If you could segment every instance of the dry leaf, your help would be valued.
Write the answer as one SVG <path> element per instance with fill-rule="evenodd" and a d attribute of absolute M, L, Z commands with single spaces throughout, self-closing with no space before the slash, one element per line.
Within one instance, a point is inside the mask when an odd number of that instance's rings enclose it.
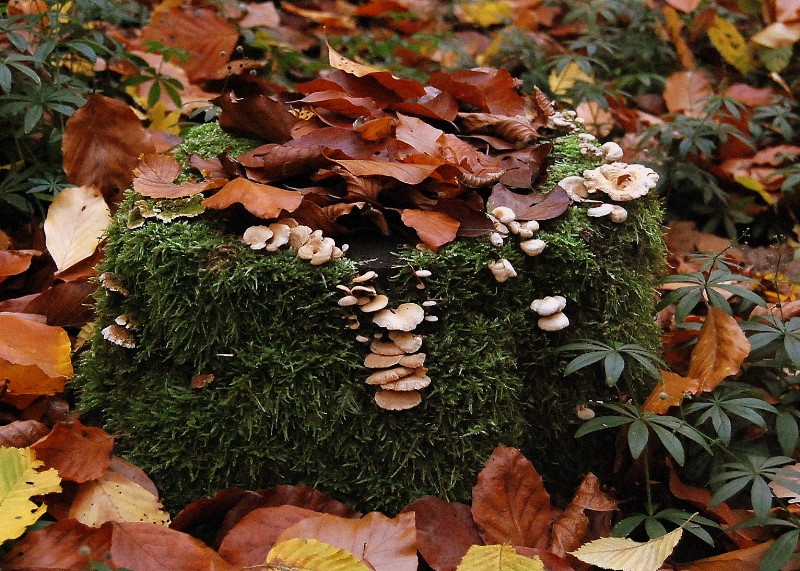
<path fill-rule="evenodd" d="M 162 525 L 169 525 L 169 515 L 155 496 L 149 491 L 118 473 L 109 471 L 97 479 L 81 484 L 69 510 L 69 516 L 89 526 L 99 527 L 106 522 L 149 522 Z"/>
<path fill-rule="evenodd" d="M 698 117 L 703 115 L 706 101 L 713 93 L 710 83 L 702 72 L 689 70 L 676 72 L 667 77 L 663 94 L 665 103 L 669 112 L 677 114 L 684 114 L 689 116 Z"/>
<path fill-rule="evenodd" d="M 658 414 L 665 414 L 672 406 L 676 406 L 680 404 L 685 396 L 698 394 L 701 390 L 701 380 L 694 378 L 688 378 L 672 372 L 661 370 L 661 383 L 656 385 L 641 409 Z"/>
<path fill-rule="evenodd" d="M 748 548 L 731 551 L 722 554 L 688 563 L 683 563 L 678 566 L 678 571 L 759 571 L 761 563 L 766 552 L 772 544 L 772 541 L 768 541 Z"/>
<path fill-rule="evenodd" d="M 800 38 L 800 23 L 787 24 L 783 22 L 774 22 L 757 33 L 750 38 L 752 42 L 768 48 L 775 49 L 785 46 L 794 45 Z"/>
<path fill-rule="evenodd" d="M 46 425 L 38 421 L 32 420 L 16 420 L 8 424 L 0 426 L 0 446 L 19 448 L 26 448 L 47 434 L 51 430 Z"/>
<path fill-rule="evenodd" d="M 543 200 L 521 212 L 517 214 L 516 220 L 535 220 L 539 221 L 544 220 L 549 220 L 557 217 L 564 213 L 572 201 L 564 189 L 557 185 L 548 193 Z"/>
<path fill-rule="evenodd" d="M 728 63 L 732 65 L 742 74 L 747 74 L 754 68 L 755 63 L 751 47 L 733 23 L 715 13 L 713 21 L 708 29 L 708 36 L 713 46 Z"/>
<path fill-rule="evenodd" d="M 63 270 L 92 255 L 100 242 L 106 229 L 111 221 L 110 211 L 100 192 L 94 187 L 71 187 L 63 190 L 58 194 L 49 208 L 44 224 L 44 229 L 48 250 L 59 270 Z"/>
<path fill-rule="evenodd" d="M 578 549 L 569 553 L 581 561 L 601 567 L 622 571 L 658 571 L 665 560 L 672 552 L 682 536 L 683 528 L 679 528 L 662 536 L 647 542 L 638 542 L 625 538 L 617 538 L 609 537 L 596 540 L 582 546 Z"/>
<path fill-rule="evenodd" d="M 668 4 L 677 10 L 685 13 L 689 13 L 695 10 L 700 4 L 702 0 L 666 0 Z"/>
<path fill-rule="evenodd" d="M 33 257 L 42 254 L 37 250 L 0 250 L 0 283 L 8 277 L 23 273 L 29 268 Z"/>
<path fill-rule="evenodd" d="M 401 215 L 401 219 L 405 225 L 415 230 L 421 241 L 434 250 L 455 240 L 460 226 L 459 222 L 446 214 L 439 212 L 410 209 L 403 209 Z"/>
<path fill-rule="evenodd" d="M 518 554 L 512 545 L 476 545 L 471 547 L 458 565 L 456 571 L 545 571 L 544 563 L 537 557 L 528 557 Z"/>
<path fill-rule="evenodd" d="M 559 556 L 563 557 L 569 552 L 577 548 L 587 539 L 586 537 L 590 523 L 588 518 L 584 513 L 584 509 L 572 502 L 560 515 L 557 520 L 553 523 L 552 534 L 552 539 L 549 548 L 550 551 Z"/>
<path fill-rule="evenodd" d="M 215 194 L 202 202 L 203 206 L 214 209 L 224 209 L 235 203 L 240 203 L 251 213 L 259 218 L 268 219 L 278 218 L 283 211 L 292 212 L 298 208 L 303 199 L 303 195 L 298 191 L 289 191 L 274 187 L 253 182 L 243 178 L 236 178 L 227 184 Z"/>
<path fill-rule="evenodd" d="M 314 539 L 302 539 L 296 538 L 287 540 L 274 546 L 267 555 L 264 564 L 277 569 L 298 569 L 318 571 L 371 571 L 371 569 L 359 561 L 354 555 L 347 551 L 319 541 Z"/>
<path fill-rule="evenodd" d="M 733 317 L 713 306 L 709 306 L 707 315 L 700 331 L 698 342 L 693 351 L 690 362 L 688 377 L 698 379 L 700 383 L 700 389 L 705 392 L 711 391 L 726 377 L 736 374 L 744 360 L 750 352 L 751 345 Z"/>
<path fill-rule="evenodd" d="M 115 438 L 99 428 L 85 426 L 78 421 L 59 422 L 48 435 L 32 446 L 38 457 L 44 461 L 47 466 L 56 468 L 63 479 L 79 483 L 97 479 L 105 474 L 111 463 L 111 454 Z"/>
<path fill-rule="evenodd" d="M 181 171 L 181 167 L 175 159 L 165 155 L 151 154 L 143 157 L 143 158 L 134 172 L 135 177 L 132 182 L 133 189 L 143 196 L 160 199 L 167 198 L 179 198 L 192 196 L 204 190 L 208 186 L 206 182 L 179 184 L 172 183 Z"/>

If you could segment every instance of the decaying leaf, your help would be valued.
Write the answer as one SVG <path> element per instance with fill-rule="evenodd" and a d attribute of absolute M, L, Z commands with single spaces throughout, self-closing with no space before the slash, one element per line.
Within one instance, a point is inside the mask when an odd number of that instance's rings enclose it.
<path fill-rule="evenodd" d="M 751 47 L 733 23 L 715 13 L 713 21 L 708 29 L 708 35 L 712 44 L 724 59 L 743 74 L 750 72 L 754 67 L 755 63 Z"/>
<path fill-rule="evenodd" d="M 99 428 L 85 426 L 78 421 L 59 422 L 48 435 L 33 445 L 38 457 L 47 465 L 57 469 L 63 479 L 80 483 L 96 479 L 102 477 L 110 467 L 114 438 L 103 430 Z"/>
<path fill-rule="evenodd" d="M 106 522 L 140 522 L 144 521 L 162 525 L 168 524 L 170 520 L 169 515 L 155 496 L 149 491 L 120 474 L 113 472 L 107 472 L 99 478 L 85 483 L 80 486 L 69 510 L 69 516 L 87 525 L 98 527 Z"/>
<path fill-rule="evenodd" d="M 178 198 L 191 196 L 204 190 L 208 185 L 203 182 L 196 183 L 176 184 L 172 181 L 181 173 L 181 167 L 176 160 L 171 157 L 164 155 L 151 154 L 145 156 L 134 171 L 135 177 L 132 183 L 133 189 L 141 195 L 152 198 Z"/>
<path fill-rule="evenodd" d="M 736 374 L 744 360 L 750 352 L 751 345 L 734 318 L 723 311 L 713 306 L 709 306 L 708 313 L 701 329 L 697 345 L 692 352 L 688 374 L 690 378 L 699 379 L 701 391 L 710 392 L 726 377 Z"/>
<path fill-rule="evenodd" d="M 766 552 L 772 545 L 774 541 L 768 541 L 752 547 L 730 551 L 729 552 L 687 563 L 682 563 L 679 568 L 681 571 L 759 571 L 763 559 Z"/>
<path fill-rule="evenodd" d="M 709 96 L 713 94 L 710 82 L 702 72 L 690 70 L 675 72 L 666 79 L 663 95 L 668 112 L 693 116 L 702 116 L 705 105 Z"/>
<path fill-rule="evenodd" d="M 15 539 L 24 533 L 27 528 L 41 517 L 47 509 L 45 505 L 37 505 L 31 501 L 31 497 L 61 491 L 59 474 L 53 469 L 38 471 L 36 470 L 44 464 L 35 458 L 35 453 L 27 448 L 16 448 L 0 447 L 0 543 L 10 539 Z"/>
<path fill-rule="evenodd" d="M 25 272 L 30 266 L 32 258 L 41 254 L 41 252 L 36 250 L 4 250 L 0 249 L 0 283 L 8 277 L 16 275 Z"/>
<path fill-rule="evenodd" d="M 442 246 L 455 240 L 461 223 L 446 214 L 439 212 L 426 211 L 413 209 L 404 209 L 401 215 L 401 219 L 405 225 L 416 230 L 420 240 L 430 247 L 435 250 Z"/>
<path fill-rule="evenodd" d="M 646 542 L 638 542 L 625 538 L 608 537 L 596 540 L 582 546 L 569 554 L 584 562 L 605 568 L 623 571 L 658 571 L 665 560 L 672 552 L 682 536 L 683 528 L 677 528 L 671 532 Z"/>
<path fill-rule="evenodd" d="M 511 545 L 503 544 L 494 545 L 477 545 L 470 547 L 455 571 L 545 571 L 544 563 L 537 557 L 530 557 L 519 555 Z"/>
<path fill-rule="evenodd" d="M 272 568 L 279 569 L 305 569 L 317 571 L 371 571 L 371 568 L 366 566 L 348 551 L 314 539 L 304 539 L 294 538 L 282 542 L 274 546 L 268 554 L 264 563 Z"/>
<path fill-rule="evenodd" d="M 111 216 L 109 208 L 100 192 L 96 188 L 83 186 L 64 189 L 56 197 L 48 210 L 44 225 L 47 247 L 59 271 L 63 270 L 92 255 L 100 242 L 106 229 L 111 222 Z"/>

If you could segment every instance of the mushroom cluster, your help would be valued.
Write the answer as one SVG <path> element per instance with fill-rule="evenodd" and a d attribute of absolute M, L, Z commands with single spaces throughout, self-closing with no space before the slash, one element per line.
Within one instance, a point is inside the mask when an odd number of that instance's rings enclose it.
<path fill-rule="evenodd" d="M 293 218 L 285 218 L 267 225 L 254 225 L 246 229 L 241 240 L 253 249 L 264 249 L 270 252 L 276 252 L 283 248 L 291 249 L 297 253 L 298 258 L 309 261 L 313 265 L 322 265 L 332 260 L 342 258 L 347 249 L 346 245 L 341 248 L 337 247 L 334 240 L 329 237 L 324 237 L 321 230 L 313 230 L 307 226 L 298 224 Z"/>
<path fill-rule="evenodd" d="M 530 308 L 539 315 L 537 326 L 544 331 L 558 331 L 566 328 L 569 324 L 569 320 L 563 312 L 566 305 L 566 298 L 557 294 L 556 296 L 547 296 L 540 299 L 536 299 L 531 303 Z"/>
<path fill-rule="evenodd" d="M 115 318 L 116 322 L 102 329 L 101 333 L 104 339 L 112 343 L 125 348 L 136 348 L 136 341 L 131 331 L 139 326 L 139 322 L 132 318 L 125 313 Z"/>
<path fill-rule="evenodd" d="M 579 149 L 582 155 L 595 159 L 601 160 L 606 163 L 617 161 L 623 158 L 624 153 L 620 145 L 614 142 L 607 142 L 599 146 L 596 143 L 596 137 L 589 133 L 581 133 L 577 135 L 581 141 L 579 145 Z"/>
<path fill-rule="evenodd" d="M 490 216 L 496 230 L 489 235 L 490 242 L 496 247 L 501 247 L 510 235 L 515 235 L 519 240 L 519 247 L 527 256 L 536 256 L 542 253 L 547 244 L 544 240 L 532 237 L 539 229 L 539 224 L 536 220 L 522 221 L 517 221 L 515 212 L 509 207 L 501 206 L 493 209 Z M 487 264 L 490 270 L 497 281 L 501 283 L 518 275 L 509 260 L 504 258 Z"/>

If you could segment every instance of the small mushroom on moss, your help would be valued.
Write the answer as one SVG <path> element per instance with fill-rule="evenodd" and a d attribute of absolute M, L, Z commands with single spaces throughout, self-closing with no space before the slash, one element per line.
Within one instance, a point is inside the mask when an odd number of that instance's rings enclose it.
<path fill-rule="evenodd" d="M 528 256 L 536 256 L 542 253 L 547 244 L 544 240 L 536 238 L 538 239 L 531 239 L 520 242 L 520 249 Z"/>
<path fill-rule="evenodd" d="M 627 221 L 628 213 L 626 209 L 618 205 L 614 205 L 612 210 L 609 215 L 610 221 L 617 223 L 621 223 Z"/>
<path fill-rule="evenodd" d="M 533 220 L 522 222 L 515 221 L 511 222 L 508 226 L 511 233 L 516 234 L 521 240 L 526 240 L 532 237 L 540 228 L 538 221 Z"/>
<path fill-rule="evenodd" d="M 530 308 L 541 316 L 549 316 L 561 311 L 566 307 L 566 299 L 562 296 L 547 296 L 540 299 L 536 299 L 531 303 Z"/>
<path fill-rule="evenodd" d="M 413 353 L 417 351 L 421 348 L 423 341 L 423 336 L 421 335 L 403 331 L 390 331 L 388 335 L 391 341 L 406 353 Z"/>
<path fill-rule="evenodd" d="M 620 145 L 614 142 L 606 142 L 600 146 L 600 150 L 602 154 L 603 161 L 607 162 L 611 162 L 618 161 L 622 158 L 624 154 L 623 150 Z"/>
<path fill-rule="evenodd" d="M 391 331 L 411 331 L 425 319 L 424 309 L 420 305 L 413 303 L 403 303 L 395 309 L 383 309 L 377 312 L 373 318 L 373 323 Z"/>
<path fill-rule="evenodd" d="M 338 300 L 338 305 L 342 307 L 350 307 L 358 304 L 358 297 L 351 295 L 346 295 Z"/>
<path fill-rule="evenodd" d="M 250 246 L 251 249 L 263 249 L 267 246 L 267 241 L 273 237 L 273 232 L 269 227 L 262 225 L 255 225 L 247 228 L 242 237 L 242 241 Z"/>
<path fill-rule="evenodd" d="M 651 169 L 642 165 L 613 162 L 594 169 L 584 171 L 584 185 L 590 193 L 601 191 L 608 195 L 613 201 L 628 201 L 645 195 L 657 184 L 659 177 L 657 173 Z"/>
<path fill-rule="evenodd" d="M 272 233 L 271 237 L 266 240 L 266 250 L 272 252 L 277 252 L 281 246 L 288 245 L 291 234 L 291 226 L 277 222 L 269 225 L 269 229 Z"/>
<path fill-rule="evenodd" d="M 373 385 L 382 385 L 389 382 L 393 382 L 410 375 L 414 372 L 414 369 L 401 366 L 397 366 L 389 369 L 381 369 L 371 374 L 366 380 L 366 384 Z"/>
<path fill-rule="evenodd" d="M 421 394 L 417 391 L 397 391 L 380 389 L 376 394 L 374 400 L 379 407 L 388 410 L 406 410 L 417 406 L 422 402 Z"/>
<path fill-rule="evenodd" d="M 502 234 L 498 232 L 491 232 L 489 235 L 490 242 L 493 246 L 497 248 L 502 247 L 504 243 L 504 239 Z"/>
<path fill-rule="evenodd" d="M 320 235 L 316 236 L 312 235 L 308 241 L 304 245 L 297 249 L 297 256 L 302 259 L 310 261 L 311 265 L 321 265 L 331 260 L 335 243 L 332 238 L 324 237 Z"/>
<path fill-rule="evenodd" d="M 598 206 L 590 208 L 586 211 L 588 216 L 597 218 L 606 216 L 610 214 L 614 209 L 614 205 L 608 203 L 604 203 Z"/>
<path fill-rule="evenodd" d="M 537 323 L 537 326 L 544 331 L 558 331 L 564 329 L 569 326 L 569 320 L 565 314 L 560 311 L 548 316 L 540 317 Z"/>
<path fill-rule="evenodd" d="M 378 340 L 373 340 L 370 345 L 370 351 L 375 354 L 389 356 L 403 356 L 406 352 L 393 341 L 389 342 Z"/>
<path fill-rule="evenodd" d="M 132 334 L 123 326 L 116 324 L 112 324 L 100 330 L 104 339 L 112 343 L 125 348 L 136 348 L 136 341 Z"/>
<path fill-rule="evenodd" d="M 500 206 L 493 209 L 491 213 L 500 223 L 504 224 L 508 224 L 513 221 L 514 221 L 516 217 L 516 213 L 509 207 Z"/>
<path fill-rule="evenodd" d="M 432 273 L 430 270 L 422 269 L 414 271 L 414 275 L 417 277 L 422 278 L 426 278 L 431 277 Z"/>
<path fill-rule="evenodd" d="M 371 313 L 385 308 L 388 304 L 389 299 L 386 295 L 380 294 L 374 297 L 367 303 L 359 306 L 360 310 L 366 313 Z"/>
<path fill-rule="evenodd" d="M 382 355 L 375 353 L 370 353 L 365 357 L 364 366 L 371 369 L 383 369 L 400 364 L 401 359 L 406 355 Z M 401 365 L 403 366 L 413 368 L 409 365 Z"/>
<path fill-rule="evenodd" d="M 418 367 L 412 374 L 395 381 L 381 385 L 381 389 L 399 391 L 414 391 L 430 386 L 431 380 L 426 374 L 427 370 L 423 367 Z"/>
<path fill-rule="evenodd" d="M 398 363 L 402 366 L 414 368 L 423 367 L 426 357 L 426 353 L 414 353 L 412 354 L 404 355 L 399 359 Z"/>
<path fill-rule="evenodd" d="M 502 283 L 517 276 L 517 273 L 508 259 L 504 258 L 488 264 L 488 266 L 495 278 L 497 282 Z"/>
<path fill-rule="evenodd" d="M 351 281 L 355 284 L 361 284 L 369 281 L 376 278 L 379 275 L 374 271 L 370 270 L 361 275 L 357 276 Z"/>
<path fill-rule="evenodd" d="M 576 414 L 580 420 L 586 421 L 590 420 L 596 416 L 595 412 L 590 408 L 583 405 L 578 405 L 576 408 Z"/>
<path fill-rule="evenodd" d="M 309 226 L 299 225 L 291 228 L 289 243 L 290 248 L 297 250 L 307 243 L 311 237 L 312 233 L 312 229 Z"/>
<path fill-rule="evenodd" d="M 116 292 L 123 296 L 127 296 L 129 293 L 128 289 L 124 287 L 122 283 L 116 274 L 109 271 L 107 271 L 100 274 L 99 279 L 101 285 L 107 290 L 112 292 Z"/>
<path fill-rule="evenodd" d="M 588 198 L 589 192 L 585 184 L 584 178 L 580 176 L 569 176 L 558 182 L 558 186 L 564 189 L 573 202 L 581 202 Z"/>

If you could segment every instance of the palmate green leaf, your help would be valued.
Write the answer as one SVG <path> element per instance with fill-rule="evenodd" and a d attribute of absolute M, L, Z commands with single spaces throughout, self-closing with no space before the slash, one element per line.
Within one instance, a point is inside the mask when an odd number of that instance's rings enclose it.
<path fill-rule="evenodd" d="M 576 357 L 568 363 L 564 370 L 564 376 L 569 375 L 581 369 L 605 359 L 607 352 L 605 351 L 597 351 L 592 353 L 585 353 Z"/>
<path fill-rule="evenodd" d="M 794 554 L 796 545 L 800 536 L 800 529 L 794 529 L 785 533 L 778 537 L 766 552 L 759 567 L 759 571 L 778 571 L 787 563 L 791 560 Z"/>
<path fill-rule="evenodd" d="M 795 332 L 785 334 L 784 339 L 784 350 L 795 366 L 800 366 L 800 336 Z"/>
<path fill-rule="evenodd" d="M 632 456 L 635 459 L 639 457 L 647 445 L 649 438 L 649 430 L 647 424 L 641 420 L 636 420 L 630 425 L 627 436 L 629 448 Z"/>
<path fill-rule="evenodd" d="M 0 89 L 7 93 L 11 90 L 12 80 L 12 75 L 10 70 L 8 66 L 4 63 L 0 63 Z"/>
<path fill-rule="evenodd" d="M 649 423 L 666 427 L 675 432 L 676 432 L 700 445 L 705 450 L 711 454 L 711 451 L 707 437 L 701 432 L 683 420 L 670 416 L 653 414 L 648 412 L 646 416 Z"/>
<path fill-rule="evenodd" d="M 650 424 L 651 427 L 655 433 L 659 440 L 670 455 L 680 466 L 683 466 L 685 461 L 685 452 L 682 444 L 675 434 L 656 424 Z"/>
<path fill-rule="evenodd" d="M 749 475 L 740 476 L 733 479 L 719 488 L 712 496 L 709 502 L 710 507 L 714 507 L 724 502 L 747 486 L 751 479 Z"/>
<path fill-rule="evenodd" d="M 773 503 L 774 495 L 767 481 L 761 477 L 755 477 L 753 480 L 750 493 L 752 506 L 756 516 L 765 517 L 769 516 Z"/>
<path fill-rule="evenodd" d="M 25 65 L 16 61 L 11 61 L 11 57 L 7 62 L 8 66 L 12 67 L 21 73 L 25 75 L 30 79 L 37 85 L 41 85 L 41 79 L 39 75 L 36 71 Z"/>
<path fill-rule="evenodd" d="M 766 303 L 764 299 L 754 292 L 742 286 L 734 284 L 716 284 L 715 287 L 728 291 L 761 307 L 766 307 Z M 741 281 L 739 277 L 737 280 Z"/>
<path fill-rule="evenodd" d="M 614 386 L 619 380 L 625 366 L 625 361 L 618 351 L 610 351 L 604 358 L 605 381 L 608 386 Z"/>
<path fill-rule="evenodd" d="M 788 456 L 792 454 L 797 445 L 799 434 L 797 419 L 795 415 L 787 411 L 780 411 L 776 418 L 775 428 L 779 444 L 783 453 Z"/>
<path fill-rule="evenodd" d="M 600 416 L 589 420 L 582 424 L 576 431 L 575 436 L 579 437 L 601 430 L 618 427 L 623 425 L 632 423 L 635 419 L 629 417 L 613 416 Z"/>
<path fill-rule="evenodd" d="M 43 114 L 43 109 L 41 105 L 32 105 L 26 112 L 23 119 L 23 129 L 25 133 L 30 133 L 34 129 L 41 119 Z"/>

